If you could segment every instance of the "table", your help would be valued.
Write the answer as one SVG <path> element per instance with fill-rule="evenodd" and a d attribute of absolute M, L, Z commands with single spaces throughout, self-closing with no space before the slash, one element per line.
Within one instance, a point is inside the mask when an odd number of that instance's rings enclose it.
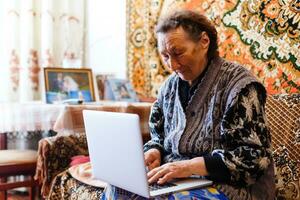
<path fill-rule="evenodd" d="M 42 130 L 44 131 L 53 130 L 59 133 L 62 133 L 66 131 L 80 132 L 84 131 L 82 112 L 83 109 L 98 110 L 120 112 L 136 113 L 140 116 L 141 126 L 141 131 L 144 137 L 149 134 L 148 120 L 152 103 L 142 102 L 131 103 L 125 102 L 100 101 L 92 103 L 79 105 L 51 104 L 47 104 L 40 102 L 18 103 L 0 103 L 0 109 L 1 113 L 0 118 L 0 133 L 37 131 Z M 0 149 L 6 149 L 6 143 L 5 134 L 0 134 Z"/>
<path fill-rule="evenodd" d="M 85 109 L 90 110 L 108 111 L 115 112 L 133 113 L 138 114 L 140 118 L 141 132 L 144 139 L 149 138 L 149 128 L 148 121 L 152 104 L 153 103 L 141 102 L 132 103 L 124 102 L 120 102 L 102 101 L 93 104 L 75 105 L 69 105 L 65 107 L 63 112 L 59 115 L 53 130 L 57 132 L 62 134 L 65 132 L 84 132 L 84 127 L 82 111 Z"/>
<path fill-rule="evenodd" d="M 3 133 L 19 131 L 29 131 L 44 130 L 48 130 L 52 129 L 57 119 L 61 112 L 65 109 L 66 105 L 58 104 L 46 104 L 39 102 L 31 102 L 29 103 L 1 103 L 0 106 L 1 115 L 0 116 L 0 133 Z"/>
<path fill-rule="evenodd" d="M 53 127 L 57 119 L 61 112 L 63 112 L 66 105 L 58 104 L 47 104 L 40 102 L 29 102 L 27 103 L 0 103 L 0 134 L 0 149 L 6 149 L 6 133 L 15 132 L 31 132 L 43 130 L 46 131 L 53 129 Z"/>

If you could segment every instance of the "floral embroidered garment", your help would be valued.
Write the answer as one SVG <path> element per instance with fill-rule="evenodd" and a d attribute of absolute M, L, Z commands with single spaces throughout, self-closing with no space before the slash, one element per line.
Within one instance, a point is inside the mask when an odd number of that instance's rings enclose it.
<path fill-rule="evenodd" d="M 210 200 L 214 199 L 219 200 L 228 200 L 226 196 L 222 193 L 212 187 L 208 187 L 206 188 L 194 189 L 187 191 L 181 191 L 159 196 L 154 198 L 150 198 L 153 200 L 189 200 L 187 199 L 196 200 Z M 103 192 L 102 196 L 101 196 L 100 200 L 146 200 L 147 198 L 140 196 L 122 189 L 112 186 L 108 186 Z"/>
<path fill-rule="evenodd" d="M 274 195 L 274 172 L 271 156 L 272 152 L 270 135 L 266 123 L 264 108 L 266 97 L 266 92 L 264 88 L 250 72 L 240 65 L 228 62 L 220 58 L 216 58 L 212 60 L 200 82 L 185 107 L 183 105 L 180 98 L 180 79 L 176 74 L 172 74 L 167 80 L 161 88 L 157 101 L 153 105 L 149 124 L 150 126 L 151 140 L 143 146 L 145 151 L 151 148 L 155 148 L 159 149 L 163 156 L 163 162 L 170 162 L 180 160 L 189 159 L 199 156 L 203 156 L 211 179 L 216 182 L 216 187 L 227 195 L 229 199 L 273 199 Z M 218 179 L 223 173 L 218 173 L 219 169 L 223 165 L 228 172 L 228 179 Z"/>

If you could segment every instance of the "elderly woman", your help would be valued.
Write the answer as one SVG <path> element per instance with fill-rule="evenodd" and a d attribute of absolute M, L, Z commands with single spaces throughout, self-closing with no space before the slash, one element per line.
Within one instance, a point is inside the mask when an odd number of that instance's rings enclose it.
<path fill-rule="evenodd" d="M 160 20 L 156 28 L 156 32 L 159 52 L 163 61 L 173 72 L 161 87 L 158 97 L 152 108 L 150 119 L 151 140 L 144 145 L 146 164 L 151 171 L 148 173 L 149 183 L 155 182 L 162 184 L 174 178 L 188 177 L 192 175 L 204 176 L 214 181 L 216 188 L 230 199 L 274 199 L 274 175 L 271 154 L 271 139 L 266 123 L 264 108 L 266 100 L 266 92 L 262 84 L 243 67 L 220 58 L 218 54 L 217 33 L 212 23 L 203 15 L 190 11 L 178 11 Z"/>
<path fill-rule="evenodd" d="M 152 107 L 149 124 L 150 126 L 151 140 L 144 145 L 145 162 L 149 170 L 148 175 L 149 183 L 163 184 L 175 178 L 181 178 L 193 176 L 204 176 L 214 182 L 213 189 L 201 188 L 169 195 L 166 199 L 235 199 L 240 200 L 247 199 L 274 199 L 274 169 L 272 159 L 271 139 L 266 123 L 264 107 L 266 100 L 266 91 L 263 85 L 248 71 L 242 66 L 224 60 L 218 56 L 217 35 L 215 27 L 205 16 L 191 11 L 178 11 L 160 20 L 156 28 L 158 50 L 164 63 L 174 72 L 163 84 L 157 98 Z M 112 194 L 119 199 L 140 199 L 136 195 L 117 189 L 112 188 L 110 193 L 106 192 L 105 197 Z"/>

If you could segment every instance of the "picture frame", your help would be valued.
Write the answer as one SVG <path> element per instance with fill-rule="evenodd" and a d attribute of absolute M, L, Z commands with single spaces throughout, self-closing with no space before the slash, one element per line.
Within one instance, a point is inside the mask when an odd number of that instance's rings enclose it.
<path fill-rule="evenodd" d="M 93 81 L 93 77 L 92 70 L 87 68 L 44 68 L 45 91 L 46 99 L 46 103 L 58 103 L 72 101 L 72 100 L 80 102 L 90 102 L 95 101 L 95 97 Z"/>
<path fill-rule="evenodd" d="M 121 101 L 132 102 L 138 102 L 139 100 L 136 93 L 133 88 L 129 81 L 124 79 L 110 78 L 108 78 L 107 80 L 106 78 L 104 99 L 109 100 Z"/>
<path fill-rule="evenodd" d="M 116 77 L 112 74 L 105 73 L 107 74 L 101 73 L 99 73 L 95 75 L 96 82 L 97 86 L 97 91 L 99 96 L 99 100 L 105 100 L 105 87 L 107 79 L 111 79 Z"/>

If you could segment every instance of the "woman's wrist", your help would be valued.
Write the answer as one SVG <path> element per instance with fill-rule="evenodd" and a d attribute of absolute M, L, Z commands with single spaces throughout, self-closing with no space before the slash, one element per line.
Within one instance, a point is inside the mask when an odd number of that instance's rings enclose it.
<path fill-rule="evenodd" d="M 205 161 L 203 157 L 197 157 L 195 158 L 194 158 L 189 161 L 190 171 L 193 174 L 191 175 L 196 175 L 207 176 L 208 174 L 208 172 L 206 168 Z"/>

